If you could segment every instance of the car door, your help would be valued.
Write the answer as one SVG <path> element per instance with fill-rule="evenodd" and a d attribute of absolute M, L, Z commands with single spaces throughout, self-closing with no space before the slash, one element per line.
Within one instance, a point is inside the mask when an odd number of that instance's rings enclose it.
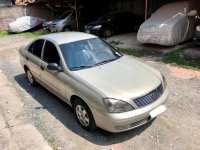
<path fill-rule="evenodd" d="M 26 55 L 27 63 L 28 67 L 33 75 L 37 81 L 39 80 L 40 82 L 40 76 L 41 68 L 40 70 L 41 55 L 43 47 L 44 41 L 43 39 L 39 39 L 35 41 L 29 46 L 27 56 Z"/>
<path fill-rule="evenodd" d="M 43 85 L 51 91 L 56 95 L 61 98 L 61 99 L 66 100 L 66 96 L 65 79 L 66 74 L 62 71 L 63 65 L 60 58 L 57 48 L 51 41 L 46 40 L 42 54 L 41 66 L 42 70 L 41 76 L 43 83 Z M 55 63 L 59 66 L 60 70 L 50 70 L 46 67 L 51 63 Z"/>
<path fill-rule="evenodd" d="M 131 12 L 128 12 L 124 13 L 123 17 L 124 15 L 123 20 L 123 27 L 125 30 L 124 29 L 125 32 L 134 31 L 134 16 Z"/>
<path fill-rule="evenodd" d="M 119 33 L 121 29 L 119 28 L 121 28 L 120 21 L 120 17 L 119 13 L 115 13 L 117 14 L 114 14 L 111 20 L 112 21 L 109 21 L 110 24 L 113 29 L 113 30 L 115 33 Z"/>
<path fill-rule="evenodd" d="M 123 13 L 119 13 L 117 16 L 117 21 L 116 21 L 118 28 L 119 33 L 121 33 L 125 31 L 126 29 L 127 22 L 126 21 L 126 17 L 125 13 L 121 12 Z"/>

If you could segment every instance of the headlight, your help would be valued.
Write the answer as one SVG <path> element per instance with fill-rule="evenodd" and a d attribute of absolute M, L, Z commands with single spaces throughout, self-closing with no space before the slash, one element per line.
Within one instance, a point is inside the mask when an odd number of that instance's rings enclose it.
<path fill-rule="evenodd" d="M 167 85 L 166 80 L 163 74 L 162 75 L 163 88 L 165 90 Z"/>
<path fill-rule="evenodd" d="M 197 25 L 196 30 L 200 32 L 200 26 L 198 26 Z"/>
<path fill-rule="evenodd" d="M 130 111 L 134 109 L 131 105 L 126 102 L 120 100 L 108 98 L 104 98 L 103 99 L 102 98 L 104 105 L 108 112 L 113 113 L 119 113 L 126 112 Z"/>
<path fill-rule="evenodd" d="M 96 25 L 98 26 L 94 26 L 93 29 L 97 29 L 101 28 L 102 25 Z"/>
<path fill-rule="evenodd" d="M 46 21 L 48 22 L 45 22 L 44 21 L 43 26 L 47 26 L 51 24 L 53 22 L 51 21 Z"/>

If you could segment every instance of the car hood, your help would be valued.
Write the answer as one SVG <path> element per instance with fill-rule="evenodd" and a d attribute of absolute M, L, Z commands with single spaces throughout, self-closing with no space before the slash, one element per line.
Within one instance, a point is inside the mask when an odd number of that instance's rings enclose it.
<path fill-rule="evenodd" d="M 99 66 L 91 68 L 75 71 L 74 72 L 81 80 L 85 80 L 93 89 L 94 87 L 101 92 L 106 95 L 106 97 L 112 98 L 123 99 L 123 100 L 130 99 L 142 96 L 148 93 L 158 87 L 161 82 L 160 78 L 157 76 L 155 72 L 156 70 L 128 56 L 124 56 L 119 59 L 109 63 Z"/>
<path fill-rule="evenodd" d="M 102 25 L 108 22 L 106 21 L 94 21 L 88 24 L 87 25 L 87 26 L 91 26 Z"/>

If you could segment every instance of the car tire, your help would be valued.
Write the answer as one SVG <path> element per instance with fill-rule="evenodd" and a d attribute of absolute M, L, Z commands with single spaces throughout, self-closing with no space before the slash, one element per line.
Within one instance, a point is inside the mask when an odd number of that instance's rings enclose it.
<path fill-rule="evenodd" d="M 26 69 L 26 74 L 30 85 L 32 86 L 36 86 L 37 84 L 37 82 L 29 69 Z"/>
<path fill-rule="evenodd" d="M 111 29 L 107 28 L 106 27 L 103 31 L 103 37 L 106 38 L 110 37 L 113 33 Z"/>
<path fill-rule="evenodd" d="M 134 26 L 134 30 L 136 33 L 139 29 L 139 26 L 137 25 Z"/>
<path fill-rule="evenodd" d="M 68 27 L 64 27 L 63 31 L 70 31 L 72 30 Z"/>
<path fill-rule="evenodd" d="M 91 111 L 85 102 L 79 99 L 76 99 L 73 104 L 73 107 L 76 118 L 80 125 L 85 129 L 89 131 L 92 131 L 96 129 L 97 128 L 95 122 L 94 118 Z"/>

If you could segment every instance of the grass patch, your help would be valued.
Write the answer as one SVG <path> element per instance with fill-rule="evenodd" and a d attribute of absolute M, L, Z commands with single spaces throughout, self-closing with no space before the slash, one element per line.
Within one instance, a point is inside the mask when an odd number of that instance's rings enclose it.
<path fill-rule="evenodd" d="M 4 31 L 2 32 L 0 32 L 0 37 L 4 37 L 9 35 L 9 33 Z"/>
<path fill-rule="evenodd" d="M 164 56 L 161 56 L 161 59 L 159 59 L 160 61 L 165 63 L 167 64 L 171 64 L 177 66 L 178 66 L 189 69 L 200 70 L 200 60 L 187 60 L 182 56 L 181 52 L 178 52 Z M 120 52 L 124 53 L 122 54 L 132 55 L 138 57 L 144 56 L 144 53 L 140 51 L 139 53 L 139 51 L 135 51 L 129 48 L 125 49 L 120 49 Z M 153 56 L 152 54 L 151 56 Z"/>
<path fill-rule="evenodd" d="M 186 68 L 200 70 L 200 60 L 188 60 L 184 59 L 180 53 L 176 53 L 172 54 L 165 56 L 160 60 L 165 63 L 166 63 L 180 66 L 184 68 Z"/>
<path fill-rule="evenodd" d="M 124 49 L 120 49 L 120 52 L 124 53 L 122 54 L 130 55 L 138 57 L 142 56 L 142 54 L 140 52 L 132 50 L 133 49 L 127 48 L 122 48 Z"/>
<path fill-rule="evenodd" d="M 0 32 L 0 37 L 16 36 L 28 37 L 29 38 L 34 38 L 47 34 L 44 30 L 38 30 L 40 31 L 30 32 L 26 32 L 14 34 L 7 32 L 3 31 L 5 32 Z"/>

